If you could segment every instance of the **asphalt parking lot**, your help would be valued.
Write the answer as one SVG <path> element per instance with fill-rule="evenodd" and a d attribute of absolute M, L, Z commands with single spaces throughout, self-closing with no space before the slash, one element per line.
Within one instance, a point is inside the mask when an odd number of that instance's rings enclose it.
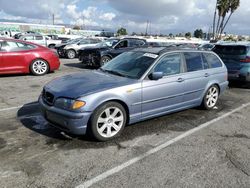
<path fill-rule="evenodd" d="M 132 125 L 127 126 L 120 137 L 108 142 L 96 142 L 86 136 L 78 137 L 71 135 L 67 135 L 49 125 L 40 115 L 37 100 L 44 84 L 57 77 L 67 74 L 87 71 L 77 60 L 71 60 L 61 59 L 62 64 L 60 70 L 42 77 L 28 75 L 0 76 L 0 187 L 90 187 L 203 187 L 250 187 L 250 94 L 250 86 L 233 82 L 227 91 L 221 97 L 217 107 L 211 111 L 207 111 L 196 108 L 179 112 Z"/>

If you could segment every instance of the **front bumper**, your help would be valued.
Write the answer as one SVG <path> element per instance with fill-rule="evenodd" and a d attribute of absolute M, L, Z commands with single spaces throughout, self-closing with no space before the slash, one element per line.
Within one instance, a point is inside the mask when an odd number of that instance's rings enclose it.
<path fill-rule="evenodd" d="M 100 59 L 102 59 L 98 56 L 93 54 L 84 54 L 79 52 L 78 55 L 79 61 L 80 61 L 84 64 L 98 66 L 100 66 Z"/>
<path fill-rule="evenodd" d="M 65 53 L 64 49 L 60 47 L 58 48 L 55 47 L 55 49 L 56 49 L 59 56 L 60 57 L 65 57 Z"/>
<path fill-rule="evenodd" d="M 57 108 L 56 107 L 47 105 L 43 100 L 42 97 L 39 97 L 39 101 L 41 112 L 44 118 L 53 126 L 63 131 L 77 135 L 82 135 L 86 134 L 88 121 L 91 115 L 91 112 L 84 112 L 80 113 L 72 112 Z"/>

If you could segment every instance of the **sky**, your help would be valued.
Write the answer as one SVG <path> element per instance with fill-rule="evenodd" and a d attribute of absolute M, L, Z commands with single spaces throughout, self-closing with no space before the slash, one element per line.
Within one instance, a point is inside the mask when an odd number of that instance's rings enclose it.
<path fill-rule="evenodd" d="M 208 32 L 212 25 L 215 5 L 216 0 L 12 0 L 8 1 L 4 0 L 0 0 L 0 19 L 15 20 L 36 23 L 52 24 L 52 15 L 55 14 L 55 24 L 66 24 L 79 25 L 86 29 L 89 29 L 95 27 L 115 31 L 119 28 L 122 27 L 126 28 L 129 33 L 135 32 L 140 33 L 146 33 L 147 19 L 149 22 L 148 33 L 155 34 L 181 33 L 192 32 L 196 29 L 201 29 L 205 32 Z M 241 0 L 241 5 L 233 15 L 225 31 L 228 33 L 250 35 L 250 0 Z"/>

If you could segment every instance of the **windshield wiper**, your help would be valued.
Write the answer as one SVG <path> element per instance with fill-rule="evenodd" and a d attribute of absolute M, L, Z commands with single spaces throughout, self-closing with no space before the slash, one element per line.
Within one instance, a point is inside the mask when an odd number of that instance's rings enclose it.
<path fill-rule="evenodd" d="M 119 76 L 126 77 L 126 75 L 124 75 L 116 71 L 110 70 L 104 70 L 107 72 L 111 74 L 113 74 Z"/>
<path fill-rule="evenodd" d="M 104 69 L 103 68 L 99 68 L 101 71 L 109 73 L 115 75 L 123 77 L 132 78 L 134 79 L 134 77 L 127 75 L 121 73 L 116 71 Z"/>

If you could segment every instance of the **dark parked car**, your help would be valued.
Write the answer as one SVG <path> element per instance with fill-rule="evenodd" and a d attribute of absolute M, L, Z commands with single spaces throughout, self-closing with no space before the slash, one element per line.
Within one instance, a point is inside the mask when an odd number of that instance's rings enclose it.
<path fill-rule="evenodd" d="M 112 45 L 105 45 L 105 42 L 107 43 L 107 40 L 103 43 L 94 47 L 84 48 L 79 50 L 78 53 L 79 60 L 84 64 L 90 65 L 92 66 L 99 67 L 105 64 L 115 57 L 121 54 L 121 53 L 129 51 L 141 46 L 146 46 L 148 45 L 146 41 L 147 40 L 135 38 L 126 38 L 119 40 L 115 39 Z"/>
<path fill-rule="evenodd" d="M 56 52 L 49 49 L 40 45 L 20 40 L 0 38 L 0 74 L 31 73 L 35 75 L 43 75 L 51 71 L 57 70 L 60 66 L 60 62 Z"/>
<path fill-rule="evenodd" d="M 228 76 L 229 80 L 235 80 L 247 82 L 250 82 L 250 44 L 238 43 L 230 43 L 228 44 L 220 44 L 216 45 L 213 49 L 213 51 L 219 55 L 227 67 L 228 71 Z"/>
<path fill-rule="evenodd" d="M 39 98 L 39 102 L 41 107 L 43 116 L 53 125 L 64 131 L 80 135 L 85 134 L 88 129 L 95 138 L 101 141 L 105 141 L 119 135 L 122 131 L 126 124 L 130 124 L 152 118 L 201 105 L 206 109 L 213 109 L 216 105 L 219 97 L 228 86 L 227 75 L 227 70 L 225 66 L 218 56 L 212 52 L 189 50 L 174 50 L 163 48 L 139 48 L 122 54 L 113 59 L 98 70 L 86 71 L 78 74 L 68 75 L 54 80 L 44 86 L 42 93 Z"/>

